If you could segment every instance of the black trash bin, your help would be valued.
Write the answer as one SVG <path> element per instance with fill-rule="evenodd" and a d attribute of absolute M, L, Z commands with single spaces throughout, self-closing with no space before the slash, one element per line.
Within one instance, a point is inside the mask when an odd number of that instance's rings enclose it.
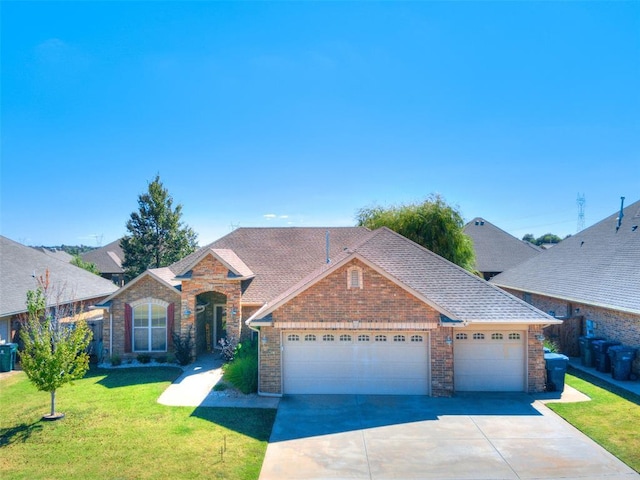
<path fill-rule="evenodd" d="M 597 371 L 607 373 L 611 372 L 611 360 L 608 354 L 609 347 L 620 345 L 622 343 L 615 341 L 597 340 L 592 342 L 592 346 L 594 353 L 594 364 Z"/>
<path fill-rule="evenodd" d="M 14 369 L 15 361 L 16 354 L 18 345 L 14 343 L 8 343 L 6 344 L 0 345 L 0 372 L 8 372 Z"/>
<path fill-rule="evenodd" d="M 593 342 L 599 340 L 604 340 L 600 337 L 580 336 L 579 341 L 581 357 L 581 362 L 583 366 L 590 367 L 594 367 Z"/>
<path fill-rule="evenodd" d="M 608 351 L 611 361 L 611 374 L 613 379 L 625 381 L 630 380 L 632 364 L 638 349 L 622 345 L 618 345 L 616 346 L 611 346 Z"/>
<path fill-rule="evenodd" d="M 568 357 L 564 355 L 555 353 L 545 353 L 544 355 L 547 378 L 547 391 L 563 392 L 564 388 L 564 381 L 569 361 Z"/>

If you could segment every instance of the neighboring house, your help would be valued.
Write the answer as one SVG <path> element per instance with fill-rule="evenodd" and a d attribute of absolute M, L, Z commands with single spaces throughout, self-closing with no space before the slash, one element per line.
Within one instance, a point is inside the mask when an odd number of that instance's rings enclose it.
<path fill-rule="evenodd" d="M 474 247 L 476 262 L 476 269 L 486 281 L 498 274 L 542 253 L 542 249 L 529 242 L 518 239 L 482 218 L 478 217 L 466 224 L 463 230 L 465 234 L 472 238 Z"/>
<path fill-rule="evenodd" d="M 545 384 L 545 367 L 541 340 L 543 326 L 560 322 L 385 227 L 372 231 L 359 227 L 336 228 L 240 228 L 169 267 L 146 271 L 100 304 L 109 311 L 110 323 L 105 325 L 104 337 L 112 355 L 133 357 L 141 352 L 162 355 L 171 350 L 171 331 L 184 335 L 192 328 L 196 355 L 213 350 L 221 338 L 244 339 L 253 335 L 259 338 L 259 394 L 272 395 L 295 393 L 345 393 L 451 395 L 455 391 L 542 391 Z"/>
<path fill-rule="evenodd" d="M 546 252 L 493 278 L 491 282 L 522 298 L 540 309 L 564 320 L 565 325 L 555 333 L 562 349 L 569 355 L 579 355 L 578 336 L 588 334 L 640 348 L 640 200 L 624 208 L 622 218 L 616 213 L 588 228 L 564 240 Z M 636 358 L 633 371 L 640 374 L 640 359 Z"/>
<path fill-rule="evenodd" d="M 122 286 L 125 282 L 124 277 L 124 269 L 121 267 L 124 260 L 124 253 L 120 245 L 120 238 L 104 246 L 84 253 L 81 257 L 83 261 L 95 264 L 100 272 L 102 277 L 110 280 L 118 286 Z"/>
<path fill-rule="evenodd" d="M 27 291 L 38 289 L 38 278 L 43 277 L 49 272 L 50 283 L 54 291 L 51 301 L 61 305 L 82 304 L 87 314 L 89 307 L 103 300 L 118 289 L 111 282 L 62 260 L 53 257 L 37 249 L 28 247 L 0 235 L 0 271 L 2 279 L 0 285 L 0 342 L 18 342 L 17 333 L 20 322 L 25 317 L 27 310 Z M 96 325 L 95 331 L 97 342 L 102 332 L 97 323 L 101 321 L 101 315 L 90 316 Z"/>

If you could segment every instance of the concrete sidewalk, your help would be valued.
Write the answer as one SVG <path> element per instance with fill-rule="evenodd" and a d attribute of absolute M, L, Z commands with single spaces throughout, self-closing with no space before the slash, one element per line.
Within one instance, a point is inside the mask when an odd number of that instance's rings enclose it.
<path fill-rule="evenodd" d="M 213 390 L 214 386 L 222 380 L 222 360 L 218 354 L 207 354 L 199 356 L 195 362 L 185 367 L 184 373 L 169 386 L 158 399 L 158 403 L 170 406 L 201 407 L 225 407 L 248 408 L 277 408 L 280 398 L 262 397 L 255 394 L 245 395 L 233 389 L 218 391 Z"/>
<path fill-rule="evenodd" d="M 636 380 L 622 381 L 613 379 L 610 373 L 599 372 L 594 368 L 583 366 L 580 357 L 569 357 L 569 364 L 571 367 L 589 374 L 598 378 L 610 384 L 638 395 L 640 395 L 640 380 Z"/>

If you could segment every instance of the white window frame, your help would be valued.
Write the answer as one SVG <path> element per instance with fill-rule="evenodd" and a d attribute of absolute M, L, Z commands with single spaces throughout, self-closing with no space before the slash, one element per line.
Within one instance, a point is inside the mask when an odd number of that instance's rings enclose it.
<path fill-rule="evenodd" d="M 132 352 L 149 353 L 168 352 L 168 325 L 169 321 L 168 316 L 168 309 L 169 303 L 159 299 L 147 298 L 131 304 L 132 313 L 131 318 Z M 152 306 L 159 306 L 165 309 L 164 317 L 165 321 L 164 327 L 152 327 Z M 156 350 L 152 349 L 153 341 L 152 331 L 162 329 L 164 329 L 164 342 L 165 348 Z M 136 313 L 136 309 L 142 306 L 147 306 L 147 326 L 141 327 L 135 327 Z M 136 349 L 136 330 L 147 330 L 147 335 L 148 349 Z"/>

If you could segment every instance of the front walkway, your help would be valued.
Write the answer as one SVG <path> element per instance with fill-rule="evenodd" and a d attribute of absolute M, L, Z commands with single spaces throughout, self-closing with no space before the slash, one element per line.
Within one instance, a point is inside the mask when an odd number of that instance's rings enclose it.
<path fill-rule="evenodd" d="M 218 391 L 213 390 L 214 386 L 222 380 L 222 366 L 223 362 L 218 353 L 212 354 L 200 355 L 195 362 L 184 368 L 184 373 L 169 386 L 158 399 L 158 403 L 170 406 L 201 407 L 226 407 L 249 408 L 277 408 L 280 398 L 262 397 L 255 394 L 245 395 L 233 389 Z"/>

